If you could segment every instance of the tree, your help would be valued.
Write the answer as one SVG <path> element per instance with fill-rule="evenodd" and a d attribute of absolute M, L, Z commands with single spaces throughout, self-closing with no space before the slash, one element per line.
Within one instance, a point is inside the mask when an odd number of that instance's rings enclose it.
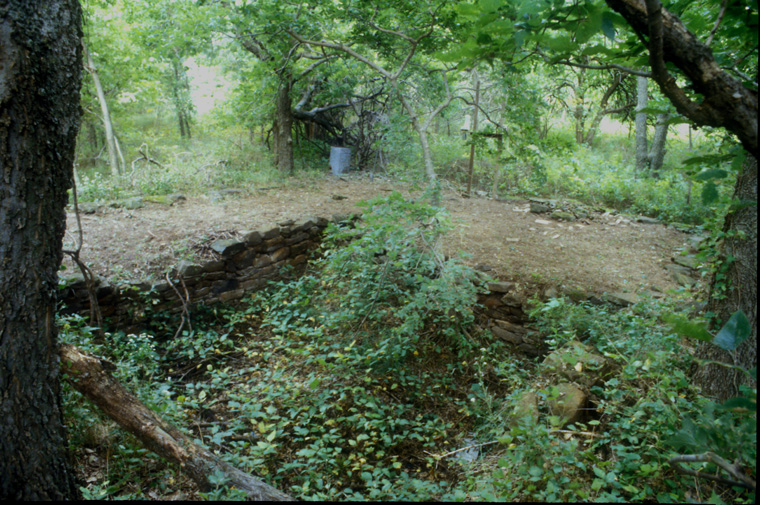
<path fill-rule="evenodd" d="M 81 11 L 77 0 L 49 0 L 42 2 L 13 1 L 0 3 L 0 159 L 3 174 L 0 181 L 0 340 L 0 496 L 9 499 L 73 499 L 78 493 L 66 453 L 66 440 L 60 402 L 59 377 L 61 372 L 55 318 L 58 267 L 62 258 L 62 241 L 65 229 L 65 215 L 63 211 L 71 184 L 75 143 L 80 117 L 79 97 L 82 67 L 82 48 Z"/>
<path fill-rule="evenodd" d="M 418 137 L 423 155 L 425 174 L 430 181 L 437 179 L 428 138 L 428 131 L 435 117 L 450 104 L 455 97 L 449 90 L 446 69 L 430 69 L 429 73 L 441 76 L 446 92 L 446 97 L 435 109 L 429 112 L 425 121 L 421 121 L 423 115 L 416 111 L 408 92 L 403 89 L 404 80 L 403 75 L 415 60 L 419 66 L 419 58 L 415 59 L 419 52 L 443 26 L 439 11 L 444 4 L 440 3 L 436 8 L 430 8 L 420 16 L 414 7 L 404 4 L 395 9 L 388 7 L 382 9 L 371 5 L 365 13 L 355 6 L 342 6 L 348 14 L 356 19 L 354 38 L 364 43 L 375 41 L 373 49 L 382 55 L 382 61 L 371 56 L 374 51 L 368 47 L 366 52 L 361 52 L 353 44 L 308 38 L 294 28 L 287 29 L 287 33 L 300 44 L 327 49 L 342 53 L 364 64 L 386 80 L 400 101 Z M 391 22 L 398 26 L 388 27 L 381 22 Z"/>
<path fill-rule="evenodd" d="M 678 17 L 662 7 L 660 0 L 606 0 L 607 4 L 624 18 L 647 48 L 652 76 L 664 94 L 681 114 L 700 125 L 723 127 L 737 136 L 748 155 L 738 176 L 734 194 L 737 205 L 729 212 L 724 225 L 724 234 L 728 237 L 724 242 L 723 256 L 728 265 L 725 275 L 730 284 L 725 292 L 718 288 L 722 281 L 712 279 L 708 305 L 721 325 L 732 311 L 742 310 L 749 319 L 752 334 L 732 355 L 703 345 L 697 354 L 702 358 L 717 359 L 748 368 L 756 366 L 757 344 L 757 167 L 758 103 L 757 90 L 745 84 L 741 78 L 734 76 L 736 63 L 727 70 L 719 65 L 707 42 L 700 42 Z M 748 382 L 746 376 L 726 367 L 709 365 L 697 371 L 694 377 L 707 393 L 722 400 L 736 395 L 740 384 Z M 671 63 L 689 79 L 691 88 L 703 98 L 699 99 L 691 97 L 669 72 L 666 63 Z M 755 6 L 754 15 L 754 26 L 748 26 L 749 39 L 754 37 L 754 64 L 755 82 L 757 73 L 757 10 Z M 740 11 L 737 16 L 752 15 Z M 712 34 L 720 27 L 716 23 Z M 707 40 L 714 40 L 711 34 Z"/>

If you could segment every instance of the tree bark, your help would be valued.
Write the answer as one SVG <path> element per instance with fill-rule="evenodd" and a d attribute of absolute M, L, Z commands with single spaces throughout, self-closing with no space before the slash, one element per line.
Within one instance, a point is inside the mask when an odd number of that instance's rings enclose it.
<path fill-rule="evenodd" d="M 729 266 L 725 279 L 721 280 L 712 279 L 707 310 L 715 313 L 717 322 L 714 328 L 719 329 L 735 311 L 742 310 L 749 319 L 752 333 L 748 339 L 733 352 L 729 353 L 711 344 L 701 344 L 696 355 L 703 359 L 720 361 L 740 366 L 748 370 L 757 366 L 757 186 L 757 159 L 748 155 L 735 187 L 734 201 L 754 202 L 753 203 L 731 211 L 726 217 L 723 232 L 734 232 L 724 240 L 721 258 L 724 262 L 729 257 L 736 258 Z M 716 365 L 707 365 L 698 368 L 694 376 L 696 381 L 707 395 L 723 400 L 737 396 L 739 384 L 750 384 L 746 376 L 740 372 Z M 752 381 L 752 386 L 757 387 L 756 381 Z M 735 232 L 739 232 L 744 236 L 738 236 Z"/>
<path fill-rule="evenodd" d="M 649 160 L 648 156 L 647 133 L 647 112 L 639 112 L 647 106 L 648 102 L 647 79 L 646 77 L 637 76 L 637 101 L 635 119 L 635 171 L 637 178 L 646 173 Z"/>
<path fill-rule="evenodd" d="M 204 492 L 215 488 L 209 478 L 219 471 L 226 477 L 228 486 L 233 486 L 246 492 L 249 500 L 264 501 L 293 501 L 292 497 L 226 463 L 206 449 L 199 446 L 176 428 L 157 416 L 117 382 L 104 367 L 113 365 L 96 357 L 85 354 L 72 345 L 61 345 L 60 352 L 66 377 L 72 386 L 100 408 L 124 429 L 135 436 L 150 450 L 163 457 L 180 465 Z"/>
<path fill-rule="evenodd" d="M 80 124 L 80 92 L 82 69 L 82 49 L 81 10 L 77 0 L 49 0 L 42 2 L 13 1 L 0 3 L 0 415 L 0 498 L 11 500 L 57 500 L 78 498 L 79 493 L 70 465 L 60 403 L 60 367 L 55 319 L 58 269 L 62 256 L 67 190 L 71 186 L 76 137 Z"/>
<path fill-rule="evenodd" d="M 700 42 L 683 24 L 680 19 L 661 7 L 659 0 L 606 0 L 607 5 L 622 15 L 648 48 L 653 77 L 666 97 L 674 104 L 678 112 L 698 124 L 725 128 L 736 135 L 751 157 L 747 159 L 738 177 L 734 197 L 754 203 L 729 212 L 723 229 L 729 232 L 743 232 L 746 238 L 728 237 L 724 243 L 724 255 L 737 258 L 730 266 L 728 276 L 731 281 L 726 297 L 718 290 L 719 284 L 713 277 L 708 305 L 724 322 L 727 315 L 740 309 L 748 316 L 751 326 L 751 336 L 735 353 L 732 361 L 752 366 L 756 359 L 757 335 L 756 315 L 757 309 L 757 166 L 758 102 L 757 91 L 744 86 L 742 82 L 721 69 L 708 46 Z M 707 367 L 697 372 L 695 379 L 707 393 L 721 399 L 729 397 L 737 391 L 737 377 L 734 372 Z M 687 96 L 667 70 L 665 62 L 672 62 L 691 82 L 691 87 L 704 98 L 700 102 L 695 102 Z M 721 353 L 701 346 L 699 353 L 703 356 Z"/>
<path fill-rule="evenodd" d="M 668 126 L 667 122 L 671 116 L 669 112 L 662 114 L 658 114 L 651 149 L 648 156 L 650 173 L 653 178 L 660 178 L 660 171 L 663 165 L 666 152 L 665 146 L 668 132 Z"/>
<path fill-rule="evenodd" d="M 281 79 L 279 88 L 277 92 L 276 101 L 275 121 L 273 130 L 274 134 L 274 142 L 275 154 L 274 163 L 278 170 L 284 174 L 292 174 L 294 167 L 293 142 L 292 135 L 293 124 L 292 103 L 290 94 L 292 87 L 292 79 L 287 74 Z"/>
<path fill-rule="evenodd" d="M 108 106 L 103 88 L 93 59 L 86 46 L 83 41 L 82 45 L 84 57 L 87 63 L 87 70 L 92 77 L 98 99 L 101 109 L 102 117 L 109 157 L 109 164 L 111 171 L 112 177 L 117 177 L 124 171 L 123 162 L 120 166 L 117 150 L 116 140 Z"/>
<path fill-rule="evenodd" d="M 660 6 L 660 2 L 655 0 L 606 0 L 607 5 L 622 15 L 649 49 L 653 78 L 680 114 L 703 126 L 723 127 L 737 135 L 745 149 L 757 159 L 758 153 L 758 100 L 757 91 L 744 86 L 742 82 L 722 69 L 716 61 L 709 47 L 698 40 L 684 25 L 679 18 Z M 700 103 L 690 99 L 667 71 L 665 66 L 667 62 L 673 63 L 690 80 L 691 88 L 703 97 Z M 652 9 L 646 7 L 651 3 Z M 650 19 L 648 10 L 652 11 Z"/>

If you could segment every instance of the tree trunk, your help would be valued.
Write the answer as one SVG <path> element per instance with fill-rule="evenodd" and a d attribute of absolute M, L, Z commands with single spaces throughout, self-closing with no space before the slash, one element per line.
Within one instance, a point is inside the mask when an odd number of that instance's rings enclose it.
<path fill-rule="evenodd" d="M 666 113 L 657 115 L 657 120 L 651 149 L 648 156 L 649 161 L 650 175 L 655 178 L 660 178 L 660 171 L 663 165 L 664 159 L 666 152 L 665 146 L 668 130 L 668 126 L 667 122 L 672 114 Z"/>
<path fill-rule="evenodd" d="M 584 140 L 584 143 L 590 146 L 592 145 L 601 123 L 601 122 L 605 115 L 617 112 L 621 112 L 631 106 L 627 105 L 616 109 L 608 110 L 607 106 L 610 98 L 614 93 L 628 74 L 624 75 L 618 71 L 615 75 L 611 84 L 605 92 L 600 102 L 599 109 L 594 117 L 590 126 L 586 133 Z"/>
<path fill-rule="evenodd" d="M 202 491 L 211 491 L 214 487 L 209 478 L 220 472 L 227 478 L 227 485 L 233 486 L 246 492 L 249 500 L 266 501 L 289 501 L 291 497 L 254 477 L 229 465 L 207 450 L 199 446 L 176 428 L 157 416 L 117 382 L 103 366 L 103 361 L 96 357 L 84 354 L 74 346 L 62 345 L 60 351 L 66 377 L 72 386 L 100 408 L 124 429 L 135 436 L 149 449 L 159 455 L 180 465 L 185 472 L 198 484 Z"/>
<path fill-rule="evenodd" d="M 82 54 L 81 10 L 77 0 L 49 0 L 45 2 L 0 2 L 0 171 L 0 368 L 0 498 L 11 500 L 50 500 L 77 499 L 79 493 L 70 466 L 60 403 L 59 377 L 61 371 L 55 322 L 58 267 L 61 261 L 67 191 L 71 184 L 76 138 L 79 127 Z"/>
<path fill-rule="evenodd" d="M 635 173 L 637 178 L 646 173 L 648 162 L 647 129 L 647 112 L 638 112 L 647 107 L 648 100 L 647 81 L 646 77 L 637 76 L 637 101 L 635 119 Z"/>
<path fill-rule="evenodd" d="M 719 329 L 735 311 L 742 310 L 749 319 L 752 331 L 750 337 L 733 353 L 726 352 L 714 345 L 707 343 L 700 345 L 697 356 L 704 359 L 720 361 L 740 366 L 748 370 L 757 365 L 757 185 L 757 160 L 749 154 L 735 185 L 734 201 L 748 201 L 752 204 L 730 211 L 725 220 L 723 232 L 738 231 L 744 236 L 729 236 L 724 240 L 722 258 L 736 258 L 730 264 L 724 280 L 713 279 L 710 288 L 710 296 L 707 309 L 716 314 L 717 323 L 714 329 Z M 739 385 L 749 383 L 745 375 L 740 372 L 716 365 L 707 365 L 697 369 L 694 378 L 706 394 L 722 401 L 737 395 Z M 751 386 L 756 387 L 754 380 Z"/>
<path fill-rule="evenodd" d="M 290 76 L 285 76 L 281 79 L 276 98 L 276 116 L 273 130 L 274 136 L 274 145 L 275 151 L 274 164 L 281 173 L 286 174 L 292 174 L 294 167 L 293 142 L 292 135 L 293 122 L 292 105 L 290 93 L 292 86 L 292 80 Z"/>
<path fill-rule="evenodd" d="M 86 46 L 83 41 L 82 45 L 84 57 L 87 62 L 87 71 L 91 74 L 102 113 L 102 117 L 109 156 L 109 164 L 112 176 L 117 177 L 124 171 L 124 167 L 119 162 L 114 132 L 109 110 L 106 100 L 105 94 L 93 59 Z"/>

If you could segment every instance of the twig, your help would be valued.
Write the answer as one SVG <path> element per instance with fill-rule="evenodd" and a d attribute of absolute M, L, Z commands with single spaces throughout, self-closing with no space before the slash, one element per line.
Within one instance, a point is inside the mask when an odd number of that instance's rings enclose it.
<path fill-rule="evenodd" d="M 187 306 L 187 302 L 189 302 L 189 294 L 181 274 L 179 277 L 181 283 L 184 289 L 186 298 L 184 298 L 169 277 L 168 271 L 165 275 L 167 281 L 177 295 L 182 305 L 181 323 L 174 335 L 175 340 L 179 336 L 184 326 L 186 319 L 191 332 L 193 331 L 190 319 L 190 315 Z"/>
<path fill-rule="evenodd" d="M 742 467 L 737 464 L 732 464 L 714 453 L 709 451 L 702 454 L 690 455 L 679 455 L 669 459 L 668 463 L 674 467 L 677 472 L 711 480 L 734 486 L 738 486 L 753 490 L 756 490 L 756 481 L 745 474 Z M 737 480 L 731 480 L 715 475 L 689 469 L 681 466 L 680 464 L 688 462 L 710 462 L 715 464 L 724 470 Z"/>
<path fill-rule="evenodd" d="M 62 252 L 70 256 L 72 260 L 76 263 L 82 274 L 84 279 L 90 303 L 90 324 L 95 323 L 99 336 L 104 337 L 102 321 L 102 315 L 99 306 L 92 273 L 90 269 L 80 260 L 80 254 L 83 244 L 83 232 L 81 222 L 81 217 L 78 205 L 78 200 L 76 183 L 75 179 L 72 183 L 72 192 L 74 203 L 74 207 L 78 230 L 78 243 L 75 250 L 63 250 Z"/>
<path fill-rule="evenodd" d="M 436 455 L 423 450 L 427 454 L 437 459 L 442 459 L 449 456 L 459 452 L 474 448 L 477 448 L 485 446 L 492 445 L 498 443 L 498 441 L 491 441 L 482 443 L 468 446 L 452 451 L 446 453 L 442 455 Z"/>

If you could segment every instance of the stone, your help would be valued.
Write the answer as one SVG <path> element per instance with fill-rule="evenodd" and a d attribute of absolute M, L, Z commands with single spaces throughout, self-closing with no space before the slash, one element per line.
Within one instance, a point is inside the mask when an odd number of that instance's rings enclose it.
<path fill-rule="evenodd" d="M 282 236 L 277 236 L 270 239 L 265 240 L 264 244 L 267 248 L 267 252 L 271 252 L 280 248 L 284 244 L 285 240 Z"/>
<path fill-rule="evenodd" d="M 551 213 L 551 218 L 556 220 L 563 221 L 575 221 L 575 217 L 572 213 L 559 210 L 557 210 Z"/>
<path fill-rule="evenodd" d="M 551 211 L 551 207 L 542 203 L 530 202 L 530 212 L 533 213 L 546 213 L 550 211 Z"/>
<path fill-rule="evenodd" d="M 178 274 L 184 277 L 191 277 L 199 275 L 204 272 L 203 266 L 196 264 L 186 260 L 182 260 L 177 267 Z"/>
<path fill-rule="evenodd" d="M 304 218 L 300 219 L 293 224 L 292 232 L 296 233 L 305 231 L 317 226 L 318 222 L 317 218 L 311 217 L 307 217 L 309 218 Z"/>
<path fill-rule="evenodd" d="M 85 214 L 94 214 L 101 210 L 103 206 L 94 202 L 78 202 L 78 208 L 80 213 Z M 73 211 L 73 206 L 72 209 Z"/>
<path fill-rule="evenodd" d="M 624 307 L 633 305 L 639 301 L 639 297 L 634 293 L 616 292 L 606 294 L 608 300 L 612 303 L 616 305 Z"/>
<path fill-rule="evenodd" d="M 568 287 L 562 286 L 561 289 L 562 293 L 570 298 L 573 302 L 578 303 L 578 302 L 587 300 L 588 296 L 586 292 L 579 288 L 573 287 Z"/>
<path fill-rule="evenodd" d="M 549 354 L 544 360 L 541 367 L 541 375 L 546 376 L 554 375 L 588 388 L 603 383 L 606 377 L 612 371 L 612 366 L 606 358 L 602 356 L 591 346 L 576 340 L 572 340 L 559 349 Z"/>
<path fill-rule="evenodd" d="M 552 415 L 559 416 L 562 420 L 561 426 L 577 422 L 582 418 L 583 410 L 587 402 L 587 395 L 583 390 L 572 384 L 566 383 L 561 383 L 554 387 L 548 403 Z M 553 393 L 558 394 L 555 398 Z"/>
<path fill-rule="evenodd" d="M 144 207 L 144 199 L 141 197 L 133 197 L 125 200 L 119 205 L 125 209 L 132 210 L 138 209 Z"/>
<path fill-rule="evenodd" d="M 145 201 L 162 205 L 170 206 L 174 204 L 175 200 L 166 195 L 149 195 L 144 197 Z"/>
<path fill-rule="evenodd" d="M 496 293 L 507 293 L 513 289 L 515 285 L 514 283 L 505 281 L 499 282 L 492 282 L 488 284 L 489 291 Z"/>
<path fill-rule="evenodd" d="M 215 241 L 210 245 L 211 249 L 225 257 L 231 256 L 246 249 L 245 243 L 240 241 L 236 239 L 221 239 Z"/>
<path fill-rule="evenodd" d="M 545 299 L 551 299 L 556 298 L 560 295 L 559 294 L 558 290 L 554 287 L 550 287 L 545 290 L 544 295 Z"/>
<path fill-rule="evenodd" d="M 257 245 L 262 243 L 263 239 L 262 235 L 260 231 L 250 231 L 243 234 L 243 238 L 244 242 L 248 245 Z"/>
<path fill-rule="evenodd" d="M 697 269 L 700 263 L 698 259 L 693 255 L 681 255 L 670 258 L 675 264 L 691 269 Z"/>
<path fill-rule="evenodd" d="M 522 344 L 523 340 L 522 336 L 507 330 L 498 326 L 494 326 L 490 328 L 494 336 L 504 341 L 512 344 L 517 345 Z"/>
<path fill-rule="evenodd" d="M 207 273 L 218 272 L 223 271 L 225 264 L 225 262 L 221 260 L 214 260 L 208 262 L 203 265 L 203 271 Z"/>
<path fill-rule="evenodd" d="M 228 302 L 228 301 L 240 298 L 244 295 L 244 289 L 238 289 L 236 290 L 232 290 L 223 292 L 219 294 L 219 301 L 222 302 Z"/>
<path fill-rule="evenodd" d="M 515 334 L 519 335 L 523 335 L 527 334 L 528 330 L 524 327 L 516 324 L 511 323 L 511 322 L 499 319 L 495 319 L 494 322 L 497 326 Z"/>
<path fill-rule="evenodd" d="M 258 257 L 254 260 L 253 266 L 257 268 L 261 268 L 269 265 L 273 262 L 271 256 L 267 254 L 265 254 Z"/>
<path fill-rule="evenodd" d="M 271 254 L 272 262 L 276 263 L 283 260 L 289 256 L 290 251 L 288 247 L 283 247 L 276 250 Z"/>
<path fill-rule="evenodd" d="M 510 414 L 509 422 L 511 426 L 516 426 L 522 418 L 523 419 L 528 418 L 530 424 L 533 425 L 538 422 L 539 417 L 538 400 L 537 393 L 530 391 L 525 391 L 516 398 L 514 406 Z"/>
<path fill-rule="evenodd" d="M 261 232 L 262 239 L 267 240 L 274 238 L 280 235 L 280 232 L 278 227 L 274 228 Z"/>
<path fill-rule="evenodd" d="M 640 216 L 636 218 L 636 222 L 638 222 L 644 224 L 661 224 L 661 221 L 658 219 L 645 216 Z"/>
<path fill-rule="evenodd" d="M 696 285 L 697 281 L 690 275 L 694 272 L 692 269 L 678 264 L 669 264 L 664 267 L 668 270 L 671 276 L 679 285 L 684 286 L 691 286 Z"/>

